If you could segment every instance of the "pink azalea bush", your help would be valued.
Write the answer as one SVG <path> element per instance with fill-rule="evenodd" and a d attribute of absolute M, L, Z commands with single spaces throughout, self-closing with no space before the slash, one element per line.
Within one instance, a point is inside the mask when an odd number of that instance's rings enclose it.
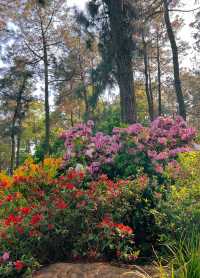
<path fill-rule="evenodd" d="M 124 128 L 114 128 L 111 136 L 100 132 L 94 134 L 93 131 L 94 124 L 91 120 L 86 124 L 79 124 L 60 135 L 64 142 L 66 149 L 66 153 L 64 158 L 66 167 L 70 166 L 75 167 L 79 163 L 93 176 L 103 172 L 107 174 L 113 173 L 113 177 L 120 176 L 124 177 L 134 175 L 136 175 L 141 168 L 149 174 L 162 174 L 165 166 L 169 163 L 174 162 L 178 154 L 190 151 L 191 149 L 190 145 L 196 134 L 195 129 L 187 127 L 186 122 L 180 117 L 173 119 L 169 117 L 159 117 L 153 121 L 149 127 L 145 127 L 137 123 Z"/>

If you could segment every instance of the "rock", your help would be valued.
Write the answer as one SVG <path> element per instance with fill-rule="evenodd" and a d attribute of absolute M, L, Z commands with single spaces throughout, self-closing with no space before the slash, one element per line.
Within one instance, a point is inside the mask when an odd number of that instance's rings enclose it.
<path fill-rule="evenodd" d="M 153 274 L 152 267 L 141 268 L 134 266 L 129 267 L 129 266 L 123 268 L 111 265 L 107 263 L 76 263 L 78 264 L 72 263 L 58 263 L 50 266 L 46 268 L 41 270 L 34 275 L 34 278 L 150 278 L 156 276 L 150 276 L 146 273 Z"/>
<path fill-rule="evenodd" d="M 192 144 L 195 151 L 200 151 L 200 144 L 192 143 L 194 144 Z"/>

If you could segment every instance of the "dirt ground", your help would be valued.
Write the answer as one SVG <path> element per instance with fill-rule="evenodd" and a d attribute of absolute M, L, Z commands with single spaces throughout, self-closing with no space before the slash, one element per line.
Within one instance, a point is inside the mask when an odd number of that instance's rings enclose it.
<path fill-rule="evenodd" d="M 156 275 L 156 271 L 155 267 L 149 266 L 127 266 L 119 267 L 111 264 L 105 263 L 58 263 L 50 266 L 41 270 L 34 275 L 34 278 L 153 278 L 160 277 Z"/>

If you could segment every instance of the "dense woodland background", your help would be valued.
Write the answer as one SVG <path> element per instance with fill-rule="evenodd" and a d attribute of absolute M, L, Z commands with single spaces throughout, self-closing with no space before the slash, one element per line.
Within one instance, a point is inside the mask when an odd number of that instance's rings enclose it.
<path fill-rule="evenodd" d="M 10 172 L 29 156 L 34 154 L 36 160 L 42 160 L 47 155 L 61 156 L 63 149 L 61 140 L 57 138 L 61 131 L 79 122 L 94 121 L 96 129 L 110 133 L 113 127 L 138 122 L 145 124 L 160 115 L 180 115 L 199 130 L 200 106 L 199 60 L 200 40 L 200 9 L 186 11 L 180 0 L 88 0 L 87 9 L 83 13 L 76 8 L 70 8 L 66 0 L 0 0 L 0 27 L 1 55 L 2 65 L 0 73 L 0 170 L 6 170 Z M 179 38 L 179 33 L 184 23 L 182 15 L 187 12 L 195 13 L 195 21 L 190 23 L 191 32 L 196 42 L 192 50 L 191 64 L 186 68 L 180 67 L 180 62 L 184 57 L 188 48 L 187 40 L 182 42 Z"/>

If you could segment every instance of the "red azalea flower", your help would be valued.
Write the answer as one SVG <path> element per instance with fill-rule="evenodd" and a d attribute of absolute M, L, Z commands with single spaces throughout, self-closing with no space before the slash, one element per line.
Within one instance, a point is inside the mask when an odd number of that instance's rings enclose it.
<path fill-rule="evenodd" d="M 15 262 L 14 263 L 15 269 L 18 271 L 22 270 L 25 266 L 25 265 L 22 261 L 18 260 Z"/>
<path fill-rule="evenodd" d="M 13 200 L 13 196 L 10 194 L 6 197 L 6 201 L 11 202 Z"/>
<path fill-rule="evenodd" d="M 16 228 L 17 232 L 21 235 L 24 234 L 24 230 L 21 226 L 17 226 Z"/>
<path fill-rule="evenodd" d="M 87 204 L 88 203 L 84 200 L 82 201 L 78 203 L 77 203 L 76 207 L 78 208 L 85 207 Z"/>
<path fill-rule="evenodd" d="M 37 237 L 41 235 L 41 233 L 39 231 L 35 230 L 30 230 L 29 233 L 29 237 Z"/>
<path fill-rule="evenodd" d="M 24 207 L 19 210 L 25 215 L 28 215 L 30 213 L 31 209 L 28 207 Z"/>
<path fill-rule="evenodd" d="M 100 224 L 98 224 L 98 227 L 102 228 L 106 227 L 113 228 L 114 227 L 114 223 L 113 222 L 109 216 L 108 216 L 104 217 L 104 218 Z"/>
<path fill-rule="evenodd" d="M 59 190 L 58 189 L 54 189 L 51 191 L 55 194 L 59 193 Z"/>
<path fill-rule="evenodd" d="M 35 225 L 39 223 L 39 222 L 43 220 L 43 216 L 40 214 L 36 214 L 32 216 L 30 223 L 31 225 Z"/>
<path fill-rule="evenodd" d="M 48 224 L 48 230 L 52 230 L 54 227 L 54 225 L 52 224 Z"/>
<path fill-rule="evenodd" d="M 115 224 L 115 227 L 119 229 L 120 231 L 120 232 L 124 233 L 131 234 L 133 233 L 133 229 L 131 227 L 123 225 L 124 224 Z"/>
<path fill-rule="evenodd" d="M 68 206 L 69 205 L 65 203 L 64 200 L 58 200 L 56 204 L 56 207 L 59 209 L 66 209 Z"/>
<path fill-rule="evenodd" d="M 68 190 L 73 190 L 77 188 L 73 185 L 74 184 L 69 183 L 65 185 L 64 184 L 64 188 L 66 188 Z"/>
<path fill-rule="evenodd" d="M 17 224 L 20 224 L 21 223 L 23 218 L 20 216 L 16 216 L 12 214 L 10 214 L 6 220 L 5 218 L 5 222 L 4 222 L 6 226 L 10 226 L 8 225 L 15 224 L 13 225 Z"/>
<path fill-rule="evenodd" d="M 119 229 L 121 233 L 130 234 L 131 234 L 135 231 L 130 227 L 122 224 L 114 223 L 110 217 L 108 216 L 104 217 L 104 218 L 101 223 L 96 226 L 100 228 L 106 228 L 104 227 L 111 228 L 115 228 Z"/>
<path fill-rule="evenodd" d="M 79 198 L 84 195 L 85 195 L 85 192 L 80 190 L 77 190 L 75 194 L 76 199 L 77 198 Z"/>
<path fill-rule="evenodd" d="M 45 192 L 42 190 L 38 189 L 37 191 L 37 195 L 40 197 L 44 197 L 45 196 Z"/>
<path fill-rule="evenodd" d="M 67 179 L 71 180 L 75 178 L 76 178 L 77 173 L 75 173 L 77 172 L 73 170 L 69 172 L 68 171 L 67 178 Z"/>

